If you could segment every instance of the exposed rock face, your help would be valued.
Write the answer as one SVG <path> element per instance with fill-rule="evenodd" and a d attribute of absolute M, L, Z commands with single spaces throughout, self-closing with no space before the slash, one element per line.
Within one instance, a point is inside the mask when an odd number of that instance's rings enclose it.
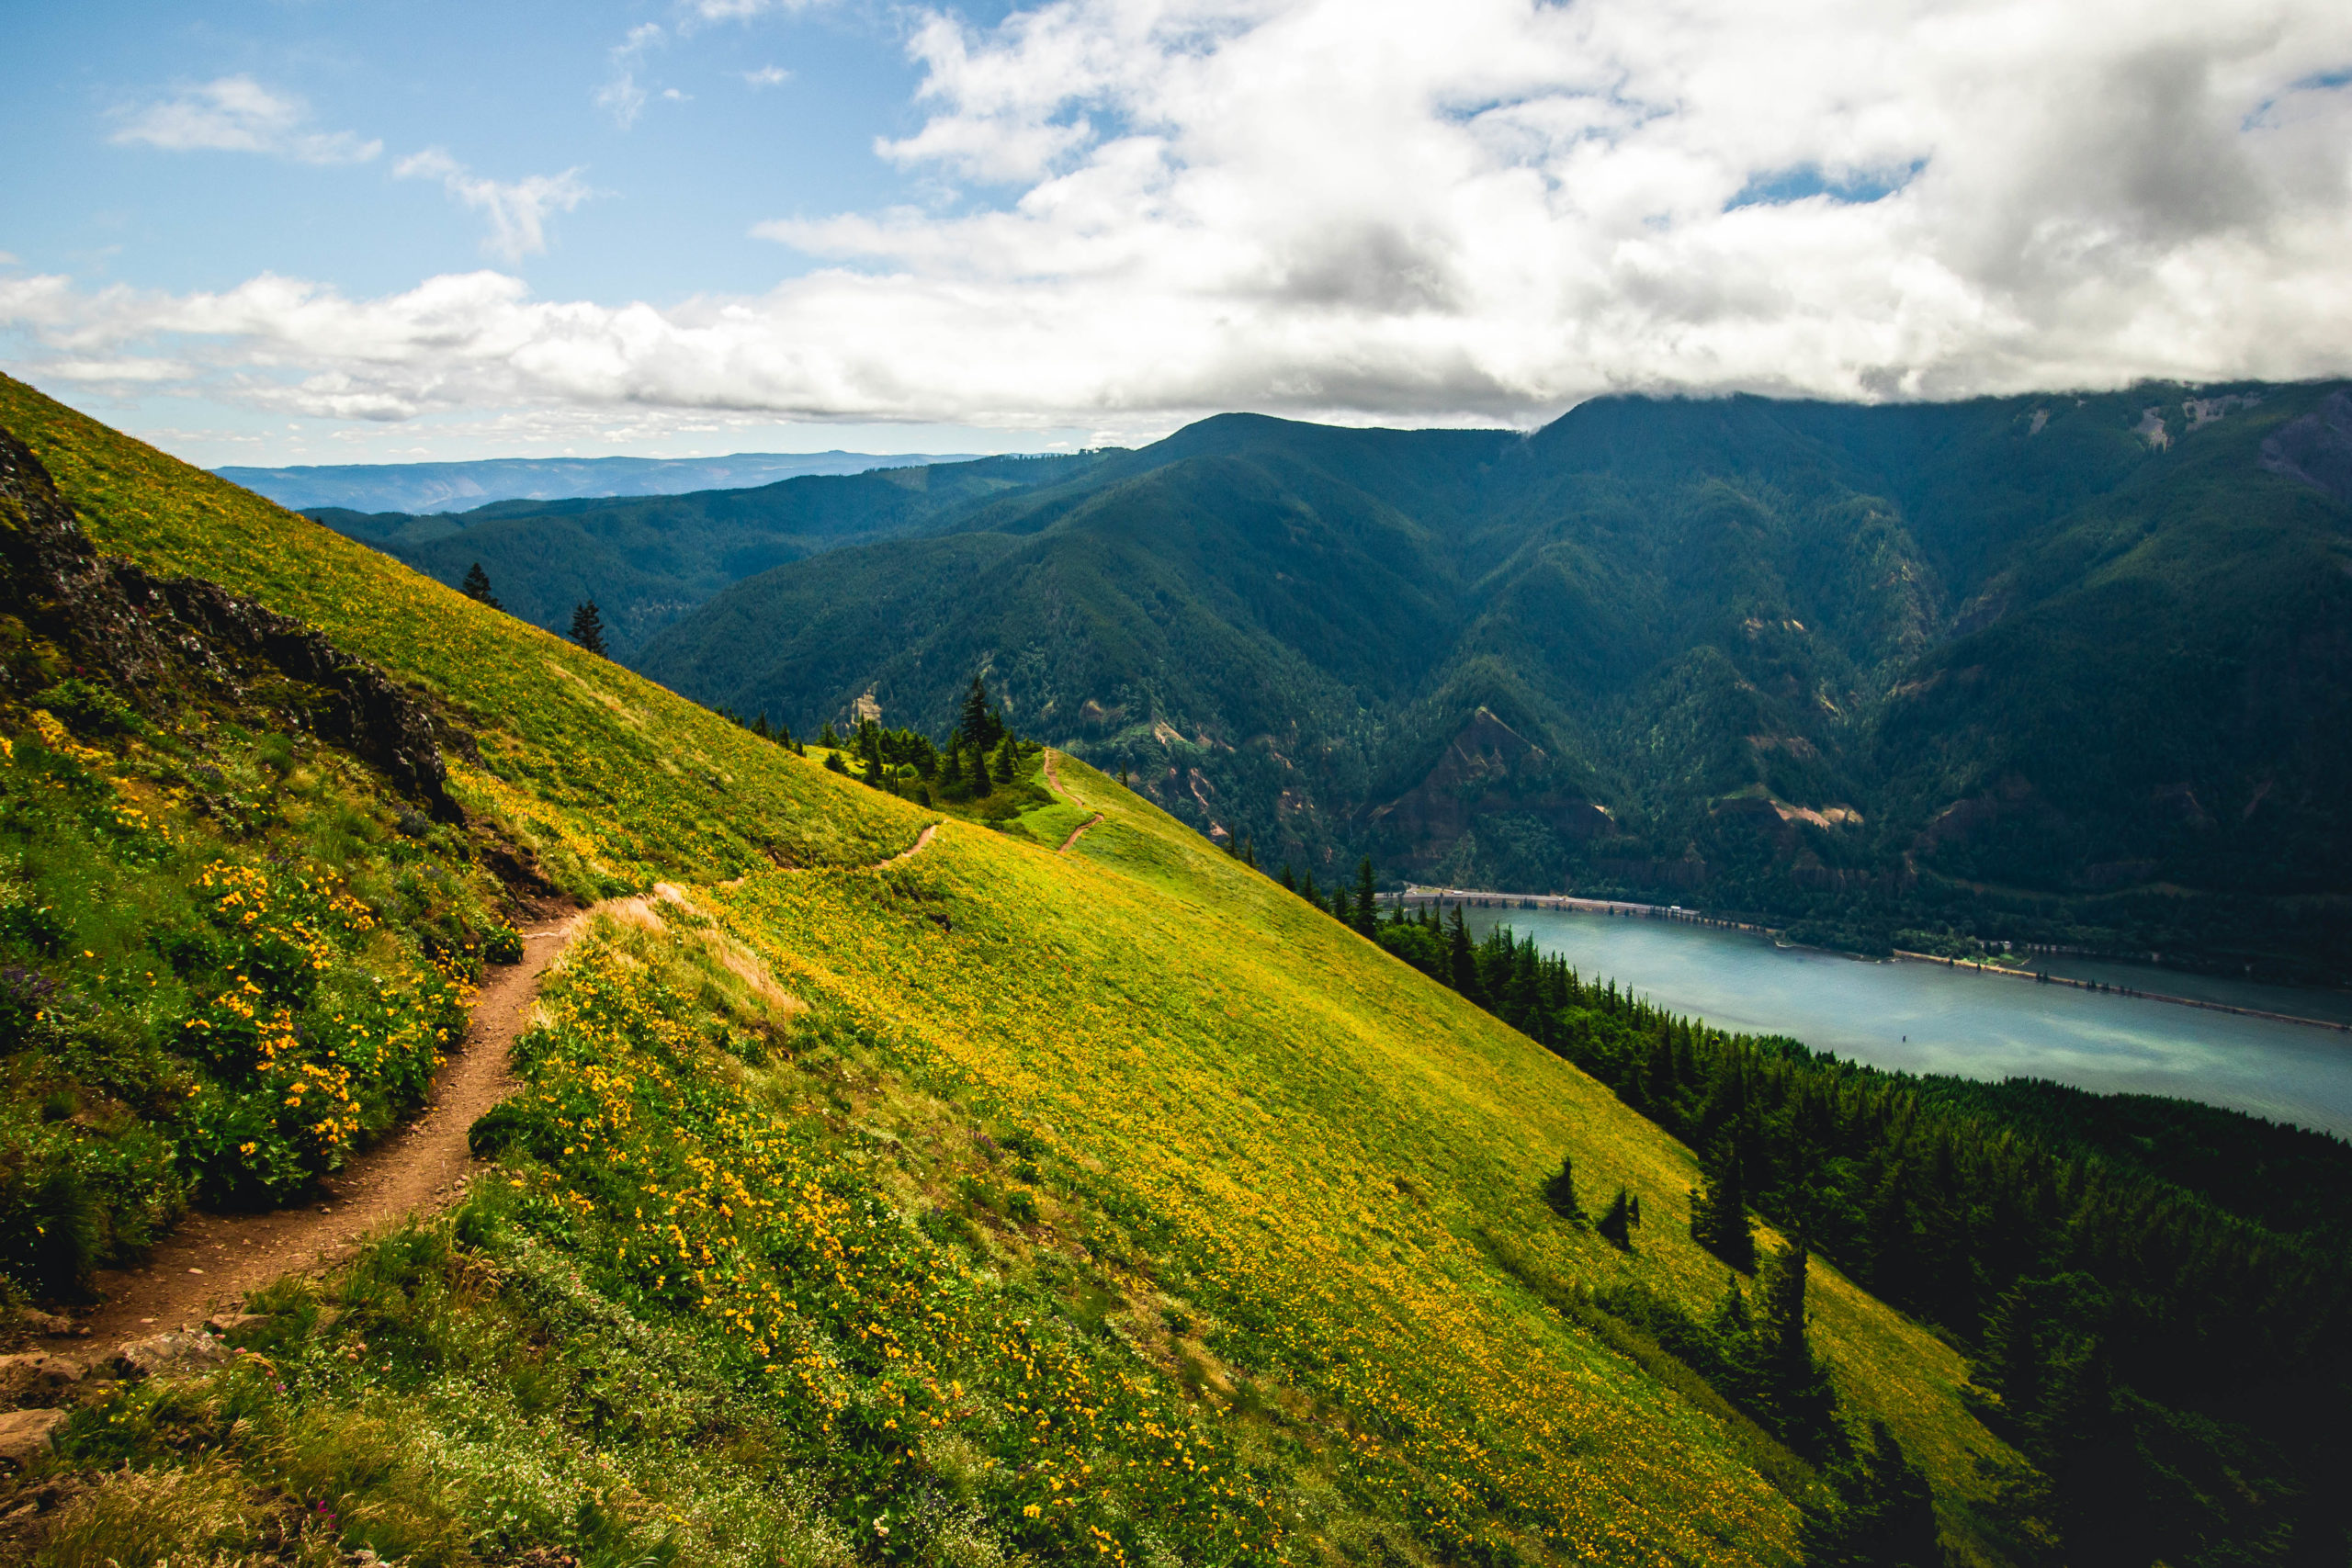
<path fill-rule="evenodd" d="M 286 681 L 297 689 L 282 705 L 290 727 L 304 728 L 370 762 L 442 820 L 458 820 L 463 814 L 447 792 L 442 741 L 469 753 L 471 739 L 437 722 L 423 703 L 373 664 L 345 653 L 317 632 L 202 579 L 156 580 L 134 564 L 98 554 L 36 457 L 8 432 L 0 430 L 0 613 L 16 616 L 35 635 L 57 645 L 82 669 L 104 671 L 133 705 L 161 709 L 173 693 L 190 684 L 243 701 L 256 685 Z"/>
<path fill-rule="evenodd" d="M 1579 794 L 1562 794 L 1546 786 L 1543 776 L 1551 763 L 1547 754 L 1481 705 L 1415 788 L 1369 813 L 1369 824 L 1414 846 L 1417 860 L 1439 860 L 1480 816 L 1506 812 L 1533 817 L 1566 839 L 1588 840 L 1611 835 L 1615 827 L 1605 809 Z"/>
<path fill-rule="evenodd" d="M 2317 410 L 2288 423 L 2264 440 L 2259 461 L 2265 470 L 2311 485 L 2340 502 L 2352 502 L 2352 397 L 2341 389 L 2331 394 Z"/>
<path fill-rule="evenodd" d="M 71 1357 L 38 1352 L 0 1357 L 0 1404 L 27 1406 L 54 1404 L 87 1374 L 87 1364 Z"/>

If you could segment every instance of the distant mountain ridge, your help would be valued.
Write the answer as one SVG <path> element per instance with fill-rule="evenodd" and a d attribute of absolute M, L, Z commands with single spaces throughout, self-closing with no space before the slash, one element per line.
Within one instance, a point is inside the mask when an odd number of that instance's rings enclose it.
<path fill-rule="evenodd" d="M 424 513 L 469 509 L 496 501 L 668 494 L 762 486 L 804 475 L 849 475 L 882 468 L 969 460 L 969 455 L 880 455 L 833 450 L 813 454 L 736 454 L 724 457 L 667 459 L 618 457 L 594 458 L 513 458 L 396 464 L 220 468 L 214 473 L 291 509 L 334 507 L 364 513 Z"/>
<path fill-rule="evenodd" d="M 901 537 L 811 555 L 733 585 L 654 635 L 632 661 L 690 696 L 812 727 L 871 690 L 888 721 L 943 731 L 972 671 L 986 671 L 1024 729 L 1115 771 L 1193 826 L 1330 876 L 1372 852 L 1390 875 L 1505 888 L 1610 890 L 1758 913 L 1825 939 L 1881 947 L 1927 933 L 2197 954 L 2203 963 L 2352 983 L 2352 392 L 2325 385 L 2178 387 L 1876 408 L 1764 400 L 1598 399 L 1537 433 L 1344 430 L 1228 414 L 1042 482 L 956 503 Z"/>

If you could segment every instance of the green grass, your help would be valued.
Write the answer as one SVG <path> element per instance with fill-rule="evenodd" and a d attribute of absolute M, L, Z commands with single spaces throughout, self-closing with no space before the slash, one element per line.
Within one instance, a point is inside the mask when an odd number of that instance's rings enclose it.
<path fill-rule="evenodd" d="M 79 1416 L 60 1466 L 131 1469 L 91 1495 L 152 1509 L 160 1470 L 258 1510 L 333 1495 L 345 1542 L 462 1564 L 544 1542 L 599 1562 L 907 1561 L 1788 1562 L 1805 1471 L 1631 1341 L 1559 1309 L 1579 1291 L 1638 1283 L 1703 1315 L 1724 1278 L 1686 1235 L 1691 1156 L 1588 1077 L 1294 898 L 1099 773 L 1062 761 L 1070 803 L 1035 807 L 1022 835 L 951 818 L 921 857 L 862 871 L 940 816 L 865 788 L 4 382 L 0 418 L 38 450 L 105 545 L 157 569 L 211 576 L 299 616 L 471 714 L 495 771 L 458 770 L 459 798 L 520 834 L 583 891 L 687 883 L 694 908 L 633 906 L 599 923 L 548 982 L 514 1107 L 483 1130 L 510 1169 L 446 1230 L 390 1243 L 329 1287 L 345 1314 L 329 1326 L 298 1290 L 271 1302 L 267 1367 Z M 1930 1471 L 1962 1547 L 1988 1436 L 1959 1406 L 1960 1359 L 1932 1337 L 1815 1265 L 1815 1335 L 1852 1409 L 1879 1412 Z M 1555 1219 L 1535 1190 L 1568 1150 L 1588 1190 L 1626 1184 L 1649 1215 L 1630 1256 Z M 1051 850 L 1092 811 L 1105 816 L 1068 857 Z"/>

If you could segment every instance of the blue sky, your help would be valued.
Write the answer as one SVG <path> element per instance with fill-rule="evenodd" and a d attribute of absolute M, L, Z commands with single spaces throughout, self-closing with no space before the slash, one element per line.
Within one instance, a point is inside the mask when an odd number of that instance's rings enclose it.
<path fill-rule="evenodd" d="M 835 0 L 476 6 L 286 0 L 280 3 L 22 7 L 0 62 L 0 367 L 198 461 L 277 464 L 541 453 L 1030 449 L 1141 439 L 1227 407 L 1355 422 L 1532 424 L 1610 389 L 1883 398 L 2351 370 L 2352 9 L 2333 1 L 1688 0 L 1087 0 L 944 8 Z"/>

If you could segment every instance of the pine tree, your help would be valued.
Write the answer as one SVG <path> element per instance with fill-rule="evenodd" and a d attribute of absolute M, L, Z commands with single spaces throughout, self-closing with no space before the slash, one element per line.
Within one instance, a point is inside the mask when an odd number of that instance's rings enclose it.
<path fill-rule="evenodd" d="M 1376 884 L 1372 860 L 1367 856 L 1361 859 L 1357 874 L 1352 923 L 1358 931 L 1368 937 L 1376 935 Z"/>
<path fill-rule="evenodd" d="M 1735 1137 L 1729 1129 L 1719 1135 L 1702 1162 L 1702 1186 L 1690 1191 L 1690 1224 L 1693 1240 L 1741 1272 L 1753 1273 L 1757 1265 L 1754 1242 L 1747 1213 L 1742 1163 Z"/>
<path fill-rule="evenodd" d="M 1633 1223 L 1631 1201 L 1627 1189 L 1621 1185 L 1609 1207 L 1594 1225 L 1596 1232 L 1623 1250 L 1631 1251 L 1630 1229 Z"/>
<path fill-rule="evenodd" d="M 597 606 L 591 599 L 577 605 L 572 615 L 569 635 L 571 640 L 585 650 L 600 656 L 608 656 L 604 626 Z"/>
<path fill-rule="evenodd" d="M 1971 1382 L 1978 1388 L 1999 1396 L 2002 1412 L 2012 1423 L 2029 1423 L 2041 1414 L 2047 1397 L 2046 1333 L 2041 1322 L 2031 1281 L 2021 1281 L 1997 1300 L 1985 1318 L 1981 1354 L 1971 1363 Z"/>
<path fill-rule="evenodd" d="M 1938 1537 L 1931 1488 L 1920 1470 L 1909 1461 L 1883 1420 L 1872 1417 L 1869 1425 L 1870 1448 L 1826 1472 L 1831 1500 L 1807 1508 L 1800 1528 L 1799 1545 L 1804 1568 L 1941 1568 L 1945 1559 Z"/>
<path fill-rule="evenodd" d="M 1559 1169 L 1545 1180 L 1542 1190 L 1543 1200 L 1556 1214 L 1581 1227 L 1588 1223 L 1577 1200 L 1571 1156 L 1564 1154 Z"/>
<path fill-rule="evenodd" d="M 1295 893 L 1297 889 L 1296 878 L 1289 863 L 1285 861 L 1282 865 L 1276 880 L 1286 890 Z"/>
<path fill-rule="evenodd" d="M 840 751 L 836 750 L 828 751 L 824 763 L 826 769 L 834 773 L 846 774 L 848 771 Z"/>
<path fill-rule="evenodd" d="M 838 750 L 841 746 L 841 739 L 830 719 L 822 725 L 818 743 L 822 747 L 830 750 Z"/>
<path fill-rule="evenodd" d="M 962 761 L 962 748 L 952 738 L 942 760 L 939 774 L 939 783 L 942 793 L 951 798 L 964 792 L 965 781 Z"/>
<path fill-rule="evenodd" d="M 477 560 L 469 568 L 461 583 L 461 592 L 468 597 L 491 608 L 503 610 L 503 604 L 493 593 L 488 575 L 481 563 Z"/>
<path fill-rule="evenodd" d="M 1307 902 L 1319 909 L 1322 906 L 1322 899 L 1309 866 L 1305 872 L 1298 890 L 1301 897 Z"/>
<path fill-rule="evenodd" d="M 1006 732 L 998 745 L 991 774 L 995 784 L 1009 784 L 1014 782 L 1017 763 L 1016 742 L 1010 733 Z"/>
<path fill-rule="evenodd" d="M 1246 836 L 1240 842 L 1240 858 L 1245 864 L 1254 871 L 1258 867 L 1254 852 L 1254 841 Z"/>
<path fill-rule="evenodd" d="M 1452 908 L 1448 934 L 1447 983 L 1459 993 L 1475 1002 L 1481 998 L 1475 952 L 1468 936 L 1461 905 L 1457 903 Z"/>
<path fill-rule="evenodd" d="M 1836 1439 L 1834 1422 L 1835 1395 L 1826 1373 L 1810 1348 L 1805 1305 L 1807 1249 L 1800 1238 L 1775 1252 L 1759 1276 L 1758 1370 L 1778 1433 L 1791 1448 L 1809 1459 L 1821 1459 Z"/>
<path fill-rule="evenodd" d="M 977 753 L 984 756 L 1005 737 L 1005 728 L 990 703 L 982 678 L 976 674 L 962 705 L 956 737 Z"/>

